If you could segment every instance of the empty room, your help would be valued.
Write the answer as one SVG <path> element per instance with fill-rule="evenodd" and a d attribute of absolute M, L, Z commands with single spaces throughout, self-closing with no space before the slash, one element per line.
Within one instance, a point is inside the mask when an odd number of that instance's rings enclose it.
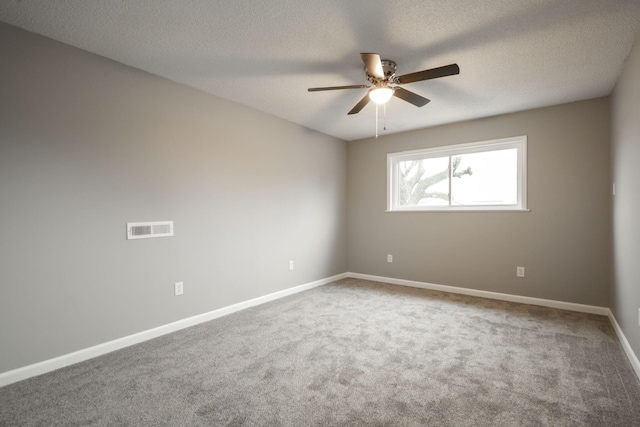
<path fill-rule="evenodd" d="M 352 1 L 4 0 L 0 10 L 0 426 L 640 426 L 640 2 L 636 0 Z"/>

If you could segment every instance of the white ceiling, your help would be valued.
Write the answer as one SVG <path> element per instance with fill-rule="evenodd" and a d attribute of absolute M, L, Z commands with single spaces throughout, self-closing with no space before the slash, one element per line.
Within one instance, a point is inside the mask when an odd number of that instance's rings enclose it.
<path fill-rule="evenodd" d="M 0 0 L 0 20 L 120 62 L 261 110 L 347 141 L 375 135 L 375 108 L 372 102 L 356 115 L 346 114 L 364 95 L 367 89 L 309 93 L 308 87 L 367 84 L 359 52 L 375 52 L 398 63 L 398 75 L 454 63 L 460 65 L 461 75 L 408 84 L 404 87 L 432 100 L 421 109 L 394 97 L 387 105 L 387 134 L 452 122 L 609 95 L 640 30 L 640 0 L 323 0 L 63 0 Z"/>

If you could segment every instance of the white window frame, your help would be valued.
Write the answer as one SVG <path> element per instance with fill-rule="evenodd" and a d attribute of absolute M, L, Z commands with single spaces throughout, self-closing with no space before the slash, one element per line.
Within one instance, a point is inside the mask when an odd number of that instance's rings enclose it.
<path fill-rule="evenodd" d="M 466 211 L 518 211 L 523 212 L 530 211 L 527 207 L 527 135 L 513 137 L 468 143 L 387 154 L 387 212 L 401 212 Z M 400 162 L 420 159 L 444 157 L 452 157 L 457 155 L 500 150 L 517 148 L 517 203 L 510 205 L 489 205 L 451 206 L 451 196 L 448 206 L 398 206 L 398 166 Z M 449 179 L 451 191 L 451 168 L 449 168 Z"/>

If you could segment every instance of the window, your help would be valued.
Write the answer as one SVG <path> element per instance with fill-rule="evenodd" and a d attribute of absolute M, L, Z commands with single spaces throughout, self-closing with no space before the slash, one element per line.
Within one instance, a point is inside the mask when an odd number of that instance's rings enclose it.
<path fill-rule="evenodd" d="M 510 138 L 388 154 L 388 211 L 430 211 L 527 210 L 526 197 L 526 136 Z"/>

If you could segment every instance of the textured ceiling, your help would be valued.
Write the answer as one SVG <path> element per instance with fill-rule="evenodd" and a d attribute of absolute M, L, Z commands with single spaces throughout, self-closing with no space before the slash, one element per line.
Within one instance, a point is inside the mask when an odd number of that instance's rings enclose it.
<path fill-rule="evenodd" d="M 374 136 L 375 108 L 372 102 L 356 115 L 346 114 L 365 94 L 365 89 L 308 93 L 308 87 L 367 84 L 359 52 L 375 52 L 398 63 L 398 75 L 454 63 L 460 65 L 461 75 L 408 84 L 404 87 L 432 100 L 421 109 L 394 97 L 386 106 L 387 134 L 452 122 L 609 95 L 640 30 L 640 0 L 397 0 L 269 0 L 258 1 L 236 0 L 0 0 L 0 20 L 16 26 L 269 113 L 310 128 L 347 140 Z"/>

